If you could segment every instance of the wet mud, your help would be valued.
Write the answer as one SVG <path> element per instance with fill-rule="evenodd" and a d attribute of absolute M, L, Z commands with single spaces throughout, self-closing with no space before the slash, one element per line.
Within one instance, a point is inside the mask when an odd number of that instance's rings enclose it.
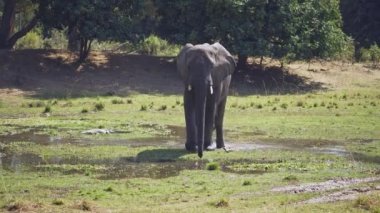
<path fill-rule="evenodd" d="M 54 146 L 59 144 L 84 145 L 96 146 L 97 145 L 123 145 L 133 147 L 154 146 L 159 147 L 156 149 L 143 151 L 133 158 L 123 158 L 90 160 L 75 158 L 68 159 L 59 156 L 47 159 L 42 158 L 37 155 L 26 153 L 6 153 L 0 148 L 0 167 L 13 171 L 26 170 L 52 170 L 64 173 L 96 173 L 100 179 L 133 178 L 145 177 L 150 178 L 164 178 L 177 175 L 184 170 L 204 170 L 208 162 L 204 160 L 194 161 L 185 161 L 177 160 L 182 156 L 189 153 L 184 150 L 185 132 L 185 128 L 178 126 L 165 126 L 166 130 L 169 134 L 165 136 L 159 136 L 150 138 L 136 139 L 123 139 L 117 140 L 111 139 L 71 138 L 65 138 L 43 134 L 37 129 L 27 131 L 15 134 L 5 135 L 0 135 L 0 143 L 7 143 L 23 141 L 28 142 L 32 142 L 37 144 Z M 264 149 L 273 149 L 286 150 L 307 151 L 317 153 L 324 153 L 341 156 L 346 156 L 352 158 L 359 158 L 376 163 L 379 159 L 348 152 L 338 142 L 330 141 L 292 140 L 267 140 L 263 141 L 259 140 L 244 142 L 226 143 L 227 149 L 231 151 L 250 151 Z M 221 171 L 242 174 L 262 174 L 269 171 L 253 170 L 242 170 L 234 169 L 234 165 L 239 165 L 245 162 L 241 161 L 230 161 L 226 162 L 220 162 L 220 167 Z M 300 192 L 309 190 L 310 188 L 321 189 L 323 186 L 309 186 L 311 187 L 288 189 Z M 342 185 L 338 182 L 328 184 L 330 187 Z M 145 128 L 163 128 L 150 125 Z M 91 166 L 87 169 L 84 165 Z M 254 161 L 248 162 L 254 164 Z"/>
<path fill-rule="evenodd" d="M 0 156 L 0 166 L 4 169 L 16 172 L 27 171 L 53 171 L 60 172 L 64 174 L 82 174 L 86 175 L 93 174 L 100 179 L 142 178 L 150 178 L 157 179 L 170 177 L 179 175 L 183 170 L 205 170 L 209 161 L 205 160 L 192 161 L 165 159 L 139 159 L 139 156 L 131 158 L 100 159 L 90 160 L 79 158 L 66 158 L 56 157 L 45 159 L 37 155 L 28 153 L 19 154 L 15 153 L 2 153 Z M 262 174 L 267 171 L 240 171 L 230 168 L 235 164 L 240 163 L 240 161 L 220 162 L 220 170 L 224 172 L 243 174 Z"/>

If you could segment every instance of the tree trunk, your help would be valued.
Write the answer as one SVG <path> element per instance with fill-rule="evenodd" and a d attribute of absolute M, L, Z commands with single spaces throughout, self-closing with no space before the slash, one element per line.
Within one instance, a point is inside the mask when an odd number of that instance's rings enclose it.
<path fill-rule="evenodd" d="M 68 34 L 68 50 L 72 51 L 73 52 L 78 51 L 80 48 L 80 40 L 77 29 L 76 27 L 69 27 Z"/>
<path fill-rule="evenodd" d="M 240 70 L 245 70 L 247 67 L 247 62 L 248 56 L 246 55 L 240 55 L 239 53 L 238 58 L 237 69 Z"/>
<path fill-rule="evenodd" d="M 80 43 L 79 56 L 77 62 L 78 63 L 80 64 L 84 62 L 88 56 L 91 49 L 92 41 L 94 40 L 86 38 L 81 38 Z"/>
<path fill-rule="evenodd" d="M 8 42 L 10 37 L 11 37 L 12 30 L 14 26 L 15 14 L 16 0 L 4 0 L 3 14 L 1 19 L 0 32 L 0 49 L 11 49 L 12 47 L 13 46 L 9 46 Z"/>
<path fill-rule="evenodd" d="M 37 23 L 38 21 L 38 17 L 37 13 L 36 15 L 28 24 L 12 35 L 14 27 L 15 14 L 16 8 L 16 0 L 4 0 L 3 15 L 1 18 L 0 29 L 0 49 L 9 49 L 13 48 L 13 47 L 17 41 L 19 39 L 24 36 L 31 30 L 32 30 Z"/>

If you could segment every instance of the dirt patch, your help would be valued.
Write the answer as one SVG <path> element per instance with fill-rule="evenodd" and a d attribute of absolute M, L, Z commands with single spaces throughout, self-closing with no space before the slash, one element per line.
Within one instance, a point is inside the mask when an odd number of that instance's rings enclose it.
<path fill-rule="evenodd" d="M 368 187 L 364 187 L 349 189 L 325 195 L 307 200 L 300 203 L 301 204 L 305 204 L 322 203 L 339 201 L 350 200 L 354 200 L 361 196 L 365 195 L 369 195 L 377 191 L 379 191 L 380 193 L 380 184 L 376 186 Z"/>
<path fill-rule="evenodd" d="M 136 91 L 142 93 L 183 94 L 183 85 L 176 70 L 174 57 L 160 57 L 97 52 L 93 51 L 86 62 L 79 67 L 73 65 L 73 56 L 70 52 L 62 50 L 17 50 L 15 51 L 0 51 L 0 92 L 14 89 L 22 91 L 22 95 L 29 95 L 46 98 L 97 96 L 110 93 L 121 96 L 126 96 Z M 380 72 L 370 71 L 362 64 L 323 62 L 316 61 L 308 63 L 300 62 L 295 62 L 279 69 L 279 62 L 266 59 L 263 66 L 259 66 L 257 61 L 251 64 L 248 70 L 234 73 L 231 89 L 231 93 L 243 95 L 263 94 L 298 93 L 319 90 L 324 90 L 328 88 L 345 88 L 365 82 L 373 82 L 380 79 Z"/>
<path fill-rule="evenodd" d="M 380 181 L 380 176 L 375 176 L 377 177 L 360 178 L 354 179 L 345 178 L 330 180 L 324 182 L 316 183 L 309 183 L 297 185 L 293 185 L 273 188 L 271 191 L 276 192 L 299 193 L 312 192 L 325 191 L 339 189 L 348 187 L 356 184 Z"/>

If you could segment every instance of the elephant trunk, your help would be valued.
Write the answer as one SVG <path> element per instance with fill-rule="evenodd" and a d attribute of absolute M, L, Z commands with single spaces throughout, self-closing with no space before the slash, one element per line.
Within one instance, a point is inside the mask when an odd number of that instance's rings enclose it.
<path fill-rule="evenodd" d="M 200 85 L 198 84 L 195 88 L 196 92 L 195 107 L 195 112 L 196 116 L 195 121 L 196 119 L 197 133 L 197 137 L 198 155 L 201 159 L 203 155 L 204 142 L 205 126 L 205 116 L 206 100 L 207 90 L 206 85 Z"/>

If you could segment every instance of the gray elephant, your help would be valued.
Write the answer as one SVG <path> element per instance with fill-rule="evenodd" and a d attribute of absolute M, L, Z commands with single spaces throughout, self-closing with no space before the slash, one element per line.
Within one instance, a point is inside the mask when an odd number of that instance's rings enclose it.
<path fill-rule="evenodd" d="M 231 76 L 235 69 L 236 65 L 235 61 L 229 52 L 219 43 L 215 43 L 211 45 L 206 43 L 198 45 L 186 44 L 180 52 L 177 58 L 177 68 L 185 85 L 184 98 L 184 105 L 186 125 L 187 140 L 185 146 L 188 151 L 197 151 L 200 158 L 203 156 L 203 149 L 211 149 L 212 141 L 212 133 L 215 126 L 216 132 L 216 148 L 224 148 L 223 129 L 223 120 L 229 87 L 231 80 Z"/>

